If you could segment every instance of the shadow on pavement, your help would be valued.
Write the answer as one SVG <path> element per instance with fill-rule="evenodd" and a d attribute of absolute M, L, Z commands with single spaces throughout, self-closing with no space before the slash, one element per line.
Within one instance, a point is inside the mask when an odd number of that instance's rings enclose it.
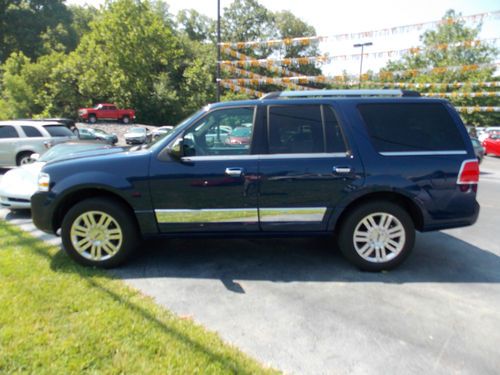
<path fill-rule="evenodd" d="M 424 233 L 418 233 L 414 251 L 402 266 L 393 271 L 381 273 L 373 273 L 361 272 L 346 262 L 339 252 L 334 249 L 333 241 L 328 238 L 304 238 L 228 239 L 161 239 L 143 241 L 135 257 L 121 267 L 113 270 L 111 275 L 125 279 L 146 278 L 182 278 L 219 279 L 227 289 L 236 293 L 244 293 L 243 288 L 234 280 L 263 280 L 281 282 L 307 281 L 322 282 L 372 282 L 395 283 L 439 282 L 448 283 L 500 283 L 500 257 L 490 252 L 442 232 Z M 30 210 L 22 210 L 7 213 L 6 221 L 30 219 Z M 61 251 L 58 256 L 67 256 Z"/>
<path fill-rule="evenodd" d="M 417 241 L 414 251 L 403 265 L 393 271 L 380 273 L 368 273 L 359 271 L 346 262 L 338 251 L 335 251 L 331 240 L 322 238 L 264 239 L 196 239 L 154 240 L 144 241 L 135 258 L 125 265 L 111 272 L 115 275 L 124 279 L 147 278 L 197 278 L 220 279 L 227 289 L 239 293 L 245 293 L 235 280 L 264 280 L 280 282 L 310 281 L 319 282 L 372 282 L 395 283 L 439 282 L 448 283 L 500 283 L 500 257 L 444 233 L 436 233 L 417 234 Z"/>

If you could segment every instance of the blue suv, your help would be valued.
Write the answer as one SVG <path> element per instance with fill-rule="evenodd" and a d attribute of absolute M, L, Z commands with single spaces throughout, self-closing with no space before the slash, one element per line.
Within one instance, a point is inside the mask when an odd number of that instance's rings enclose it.
<path fill-rule="evenodd" d="M 68 255 L 81 264 L 105 267 L 113 267 L 123 262 L 137 246 L 141 238 L 152 236 L 244 236 L 333 235 L 346 258 L 362 270 L 378 271 L 395 267 L 408 256 L 414 244 L 415 230 L 428 231 L 472 225 L 478 217 L 479 207 L 476 198 L 479 168 L 469 136 L 459 116 L 450 103 L 444 100 L 423 98 L 414 92 L 394 90 L 321 90 L 272 93 L 261 99 L 208 105 L 177 126 L 173 132 L 151 144 L 101 156 L 79 157 L 47 164 L 39 175 L 39 190 L 32 198 L 33 220 L 37 227 L 47 232 L 56 233 L 61 229 L 62 242 Z M 230 136 L 235 128 L 239 136 Z"/>

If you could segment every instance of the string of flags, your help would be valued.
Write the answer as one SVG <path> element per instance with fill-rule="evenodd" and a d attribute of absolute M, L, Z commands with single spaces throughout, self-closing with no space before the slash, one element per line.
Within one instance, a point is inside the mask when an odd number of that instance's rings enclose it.
<path fill-rule="evenodd" d="M 421 93 L 421 96 L 429 97 L 452 98 L 463 98 L 486 97 L 496 97 L 500 96 L 500 92 L 492 92 L 484 91 L 482 92 L 451 92 L 429 93 Z"/>
<path fill-rule="evenodd" d="M 252 86 L 289 84 L 328 83 L 343 85 L 355 86 L 359 85 L 359 81 L 348 80 L 347 76 L 334 76 L 330 77 L 321 75 L 317 76 L 276 77 L 267 77 L 245 70 L 228 66 L 224 68 L 231 72 L 247 78 L 221 79 L 221 82 L 236 84 L 242 86 Z M 484 82 L 461 82 L 439 83 L 418 83 L 396 82 L 375 82 L 366 80 L 361 82 L 364 86 L 370 86 L 404 88 L 412 88 L 416 89 L 423 88 L 429 89 L 438 88 L 459 88 L 467 86 L 472 87 L 489 88 L 500 87 L 500 81 Z"/>
<path fill-rule="evenodd" d="M 287 80 L 288 77 L 283 77 L 283 80 L 278 80 L 274 81 L 274 78 L 263 76 L 253 72 L 237 68 L 230 66 L 223 66 L 224 69 L 237 74 L 241 76 L 248 77 L 249 81 L 266 82 L 262 84 L 272 84 L 284 86 L 290 88 L 297 90 L 303 90 L 308 88 L 299 85 L 291 80 Z M 236 80 L 219 80 L 219 82 L 229 84 L 238 85 L 238 81 L 237 83 Z M 241 85 L 245 87 L 245 84 Z"/>
<path fill-rule="evenodd" d="M 301 76 L 302 74 L 294 72 L 286 68 L 280 67 L 273 64 L 269 64 L 271 65 L 265 67 L 270 71 L 270 72 L 282 75 L 291 76 Z M 244 60 L 249 60 L 253 59 L 249 56 L 233 50 L 229 48 L 223 48 L 222 52 L 232 57 L 239 58 L 237 59 Z"/>
<path fill-rule="evenodd" d="M 264 59 L 256 59 L 244 54 L 229 48 L 223 48 L 222 52 L 239 60 L 223 60 L 218 62 L 219 64 L 243 67 L 253 67 L 262 66 L 269 67 L 280 64 L 287 65 L 292 65 L 309 64 L 317 62 L 322 63 L 330 63 L 340 61 L 359 60 L 361 57 L 361 53 L 345 54 L 328 56 L 328 55 L 308 57 L 274 59 L 270 58 Z M 387 58 L 400 57 L 409 53 L 415 55 L 422 53 L 427 49 L 423 47 L 413 47 L 404 49 L 367 52 L 363 52 L 363 58 Z M 446 43 L 438 44 L 426 48 L 432 48 L 434 50 L 444 51 L 450 48 L 459 47 L 473 48 L 488 43 L 496 43 L 500 38 L 489 38 L 487 39 L 482 39 L 451 43 Z"/>
<path fill-rule="evenodd" d="M 469 114 L 480 112 L 500 112 L 500 107 L 494 106 L 459 106 L 455 107 L 455 109 L 460 112 L 465 112 Z"/>
<path fill-rule="evenodd" d="M 255 90 L 229 83 L 224 82 L 220 82 L 223 87 L 228 89 L 234 92 L 247 94 L 251 96 L 258 97 L 265 95 L 263 92 Z"/>
<path fill-rule="evenodd" d="M 496 19 L 500 18 L 500 10 L 481 13 L 455 18 L 442 19 L 440 20 L 393 27 L 353 33 L 346 33 L 327 36 L 318 36 L 291 38 L 252 41 L 238 42 L 223 42 L 218 44 L 222 47 L 227 47 L 235 49 L 250 48 L 265 46 L 269 47 L 282 45 L 289 46 L 306 46 L 314 43 L 328 41 L 337 41 L 356 40 L 366 38 L 384 37 L 386 36 L 414 31 L 418 31 L 427 28 L 445 24 L 452 24 L 463 21 L 478 23 L 491 18 Z"/>

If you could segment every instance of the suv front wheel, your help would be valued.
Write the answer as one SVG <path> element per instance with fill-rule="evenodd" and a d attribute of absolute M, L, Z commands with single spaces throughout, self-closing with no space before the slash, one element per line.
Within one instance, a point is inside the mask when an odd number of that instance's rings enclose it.
<path fill-rule="evenodd" d="M 137 245 L 138 239 L 138 232 L 136 224 L 126 208 L 121 204 L 112 200 L 100 198 L 93 198 L 79 202 L 68 211 L 63 220 L 62 225 L 61 235 L 64 248 L 68 255 L 82 265 L 108 268 L 117 266 L 126 260 L 131 254 Z"/>
<path fill-rule="evenodd" d="M 345 257 L 359 268 L 368 271 L 378 271 L 392 269 L 405 260 L 413 248 L 415 239 L 415 231 L 413 221 L 407 212 L 400 206 L 390 202 L 380 201 L 375 201 L 358 206 L 351 211 L 341 225 L 338 240 L 339 247 Z"/>

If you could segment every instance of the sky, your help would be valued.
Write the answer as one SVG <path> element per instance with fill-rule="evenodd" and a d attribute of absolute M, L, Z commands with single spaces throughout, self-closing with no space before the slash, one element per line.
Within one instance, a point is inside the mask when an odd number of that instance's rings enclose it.
<path fill-rule="evenodd" d="M 448 9 L 454 9 L 465 16 L 480 13 L 500 10 L 500 2 L 496 0 L 419 0 L 415 1 L 401 0 L 353 0 L 345 1 L 323 0 L 258 0 L 260 4 L 273 11 L 288 10 L 315 28 L 317 35 L 333 35 L 368 31 L 439 20 Z M 353 47 L 354 43 L 373 42 L 372 46 L 366 48 L 365 52 L 373 52 L 403 49 L 418 46 L 421 30 L 396 34 L 388 36 L 339 42 L 331 40 L 320 44 L 321 51 L 330 55 L 358 54 L 360 50 Z M 217 15 L 217 0 L 167 0 L 172 14 L 176 14 L 180 9 L 195 9 L 199 12 L 215 19 Z M 335 61 L 323 67 L 324 74 L 332 75 L 338 74 L 344 69 L 353 74 L 359 71 L 359 60 Z M 481 39 L 500 38 L 500 16 L 495 19 L 488 19 L 484 21 Z M 377 70 L 387 62 L 387 57 L 380 58 L 368 57 L 363 62 L 363 72 L 367 69 Z M 66 0 L 67 4 L 89 5 L 98 6 L 104 4 L 106 0 Z M 233 0 L 221 0 L 221 13 L 224 8 L 230 4 Z M 496 41 L 496 46 L 500 48 L 500 41 Z"/>

